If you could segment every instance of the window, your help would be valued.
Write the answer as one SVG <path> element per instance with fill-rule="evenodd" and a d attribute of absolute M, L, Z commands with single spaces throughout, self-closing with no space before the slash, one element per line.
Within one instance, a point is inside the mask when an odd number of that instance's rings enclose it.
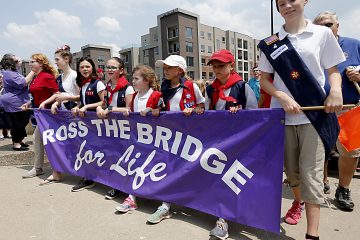
<path fill-rule="evenodd" d="M 205 80 L 206 78 L 206 72 L 202 72 L 202 79 Z"/>
<path fill-rule="evenodd" d="M 234 44 L 234 38 L 232 36 L 231 40 L 231 44 Z"/>
<path fill-rule="evenodd" d="M 129 55 L 127 54 L 126 53 L 124 60 L 125 63 L 128 63 L 129 59 Z"/>
<path fill-rule="evenodd" d="M 193 52 L 193 43 L 191 42 L 186 42 L 186 52 Z"/>
<path fill-rule="evenodd" d="M 246 60 L 247 62 L 248 58 L 248 52 L 246 51 L 244 51 L 244 60 Z"/>
<path fill-rule="evenodd" d="M 242 60 L 243 58 L 242 54 L 242 50 L 238 50 L 238 59 Z"/>
<path fill-rule="evenodd" d="M 248 49 L 248 43 L 245 39 L 244 42 L 244 49 Z"/>
<path fill-rule="evenodd" d="M 248 63 L 244 63 L 244 71 L 247 72 L 248 70 Z"/>
<path fill-rule="evenodd" d="M 99 61 L 97 62 L 105 62 L 105 55 L 99 55 L 97 60 Z"/>
<path fill-rule="evenodd" d="M 211 55 L 212 51 L 212 47 L 210 46 L 208 46 L 208 53 L 210 53 Z"/>
<path fill-rule="evenodd" d="M 201 58 L 201 65 L 204 66 L 206 65 L 206 59 L 205 58 Z"/>
<path fill-rule="evenodd" d="M 177 42 L 169 42 L 169 53 L 175 53 L 179 52 L 179 43 Z"/>
<path fill-rule="evenodd" d="M 209 72 L 209 79 L 213 79 L 213 72 Z"/>
<path fill-rule="evenodd" d="M 222 37 L 222 43 L 226 44 L 224 43 L 226 43 L 225 37 Z"/>
<path fill-rule="evenodd" d="M 189 71 L 187 72 L 190 78 L 193 79 L 194 79 L 194 71 Z"/>
<path fill-rule="evenodd" d="M 242 39 L 238 39 L 238 48 L 242 48 Z"/>
<path fill-rule="evenodd" d="M 243 70 L 243 63 L 240 61 L 239 60 L 238 67 L 238 71 L 242 72 Z"/>
<path fill-rule="evenodd" d="M 145 50 L 144 51 L 144 57 L 148 57 L 149 55 L 149 50 L 147 49 Z"/>
<path fill-rule="evenodd" d="M 154 54 L 157 55 L 159 54 L 159 49 L 160 48 L 156 47 L 154 49 Z"/>
<path fill-rule="evenodd" d="M 216 50 L 220 50 L 220 40 L 218 39 L 216 39 Z"/>
<path fill-rule="evenodd" d="M 248 73 L 244 73 L 244 80 L 247 82 L 249 79 Z"/>
<path fill-rule="evenodd" d="M 204 53 L 205 53 L 205 45 L 201 45 L 201 52 Z"/>
<path fill-rule="evenodd" d="M 205 38 L 205 34 L 204 31 L 200 31 L 200 38 L 203 39 Z"/>
<path fill-rule="evenodd" d="M 212 34 L 210 33 L 208 33 L 208 40 L 212 40 Z"/>
<path fill-rule="evenodd" d="M 154 34 L 153 38 L 154 42 L 157 42 L 158 40 L 158 35 L 156 34 Z"/>
<path fill-rule="evenodd" d="M 187 66 L 191 66 L 189 67 L 194 66 L 194 57 L 186 57 Z"/>
<path fill-rule="evenodd" d="M 171 26 L 173 27 L 169 27 L 168 30 L 168 39 L 175 38 L 179 36 L 178 30 L 178 26 Z"/>
<path fill-rule="evenodd" d="M 193 37 L 193 33 L 192 28 L 188 27 L 185 27 L 185 34 L 186 38 L 192 39 Z"/>

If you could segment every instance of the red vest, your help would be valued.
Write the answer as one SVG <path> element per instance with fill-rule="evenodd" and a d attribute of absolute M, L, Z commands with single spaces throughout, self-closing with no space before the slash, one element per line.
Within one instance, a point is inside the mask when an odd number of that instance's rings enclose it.
<path fill-rule="evenodd" d="M 157 91 L 153 91 L 149 97 L 147 101 L 146 106 L 148 108 L 157 109 L 158 107 L 158 103 L 160 99 L 162 96 L 161 92 Z M 139 92 L 135 92 L 132 97 L 131 108 L 132 113 L 134 110 L 134 102 L 135 98 L 138 93 Z"/>
<path fill-rule="evenodd" d="M 181 99 L 179 103 L 179 105 L 182 112 L 185 108 L 196 108 L 196 98 L 194 89 L 193 82 L 189 80 L 188 80 L 184 82 L 184 84 L 186 87 L 187 88 L 183 88 L 183 91 Z M 169 102 L 167 103 L 166 110 L 169 111 L 170 109 L 169 100 Z"/>

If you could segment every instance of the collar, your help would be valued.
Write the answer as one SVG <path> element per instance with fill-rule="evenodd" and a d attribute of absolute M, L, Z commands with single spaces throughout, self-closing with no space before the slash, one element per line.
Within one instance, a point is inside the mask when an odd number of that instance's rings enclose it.
<path fill-rule="evenodd" d="M 291 34 L 285 31 L 287 30 L 284 29 L 285 25 L 282 25 L 279 31 L 279 39 L 282 40 L 289 35 L 291 36 L 292 35 L 298 35 L 304 33 L 313 33 L 314 31 L 314 25 L 309 19 L 305 19 L 305 20 L 307 24 L 303 32 L 296 34 Z"/>
<path fill-rule="evenodd" d="M 140 97 L 138 93 L 137 95 L 140 100 L 141 99 L 146 99 L 147 98 L 152 94 L 153 90 L 154 89 L 150 88 L 149 89 L 144 95 Z"/>

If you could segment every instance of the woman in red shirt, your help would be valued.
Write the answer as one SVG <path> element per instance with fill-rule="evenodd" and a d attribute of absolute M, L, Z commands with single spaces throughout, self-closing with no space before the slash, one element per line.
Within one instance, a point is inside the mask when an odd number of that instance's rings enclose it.
<path fill-rule="evenodd" d="M 38 108 L 41 103 L 46 100 L 54 94 L 59 92 L 58 86 L 55 79 L 57 72 L 55 69 L 50 63 L 47 57 L 43 54 L 34 54 L 31 56 L 30 65 L 31 69 L 35 74 L 36 76 L 30 84 L 29 89 L 31 102 L 26 103 L 22 107 L 25 111 L 31 104 L 33 108 Z M 36 127 L 33 134 L 34 138 L 34 167 L 23 176 L 23 178 L 31 178 L 43 174 L 44 152 L 44 147 L 42 137 L 38 127 Z M 47 109 L 51 106 L 46 106 Z"/>

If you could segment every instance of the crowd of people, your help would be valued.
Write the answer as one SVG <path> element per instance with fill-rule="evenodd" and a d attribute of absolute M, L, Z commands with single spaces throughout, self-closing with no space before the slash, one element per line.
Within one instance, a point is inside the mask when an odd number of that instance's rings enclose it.
<path fill-rule="evenodd" d="M 359 102 L 360 94 L 356 89 L 354 82 L 360 82 L 360 72 L 352 66 L 360 66 L 360 41 L 338 35 L 339 24 L 336 14 L 329 12 L 323 12 L 312 22 L 304 17 L 304 9 L 308 0 L 276 0 L 276 6 L 285 22 L 278 34 L 269 37 L 260 42 L 261 55 L 259 65 L 252 68 L 252 77 L 247 84 L 235 70 L 235 58 L 229 50 L 219 50 L 213 54 L 207 64 L 211 66 L 215 76 L 212 82 L 194 81 L 188 77 L 186 60 L 180 55 L 170 55 L 166 59 L 157 61 L 155 66 L 163 68 L 164 78 L 159 86 L 155 72 L 151 67 L 143 65 L 136 66 L 131 75 L 131 81 L 127 80 L 123 60 L 117 57 L 108 58 L 105 69 L 97 69 L 92 59 L 87 57 L 79 59 L 75 70 L 71 69 L 72 57 L 69 45 L 60 46 L 54 53 L 57 71 L 43 53 L 33 54 L 30 61 L 31 72 L 25 77 L 19 73 L 20 59 L 12 54 L 5 54 L 1 60 L 0 139 L 11 136 L 14 151 L 28 151 L 30 146 L 23 142 L 32 109 L 50 109 L 54 115 L 60 109 L 67 109 L 76 116 L 83 117 L 87 111 L 94 111 L 99 118 L 105 118 L 112 112 L 119 112 L 126 116 L 131 112 L 138 112 L 145 117 L 149 112 L 154 116 L 159 116 L 160 111 L 180 111 L 190 118 L 192 114 L 200 114 L 208 110 L 227 110 L 234 113 L 242 109 L 270 108 L 283 108 L 285 112 L 285 138 L 284 167 L 286 175 L 286 181 L 294 192 L 294 201 L 284 218 L 286 224 L 297 225 L 305 208 L 307 223 L 305 239 L 319 239 L 320 204 L 324 201 L 323 194 L 330 191 L 327 178 L 327 160 L 336 145 L 339 156 L 339 185 L 335 193 L 335 201 L 340 209 L 351 212 L 354 208 L 349 188 L 354 173 L 358 164 L 360 149 L 348 152 L 337 139 L 339 130 L 336 115 L 350 110 L 342 110 L 342 104 L 355 104 Z M 34 122 L 34 166 L 22 178 L 32 178 L 43 174 L 44 154 L 44 147 L 41 133 Z M 164 202 L 146 220 L 154 224 L 171 217 L 170 210 L 171 204 Z M 228 235 L 228 225 L 225 219 L 219 218 L 209 235 L 221 239 L 226 239 Z M 137 209 L 136 196 L 130 194 L 115 210 L 123 213 Z M 96 186 L 92 179 L 81 179 L 71 190 L 76 192 Z M 54 172 L 40 184 L 43 185 L 64 180 L 61 172 Z M 122 193 L 116 189 L 112 189 L 106 194 L 105 199 L 114 199 Z M 315 105 L 323 106 L 324 110 L 302 111 L 301 106 Z M 107 76 L 108 82 L 104 81 L 104 72 Z"/>

